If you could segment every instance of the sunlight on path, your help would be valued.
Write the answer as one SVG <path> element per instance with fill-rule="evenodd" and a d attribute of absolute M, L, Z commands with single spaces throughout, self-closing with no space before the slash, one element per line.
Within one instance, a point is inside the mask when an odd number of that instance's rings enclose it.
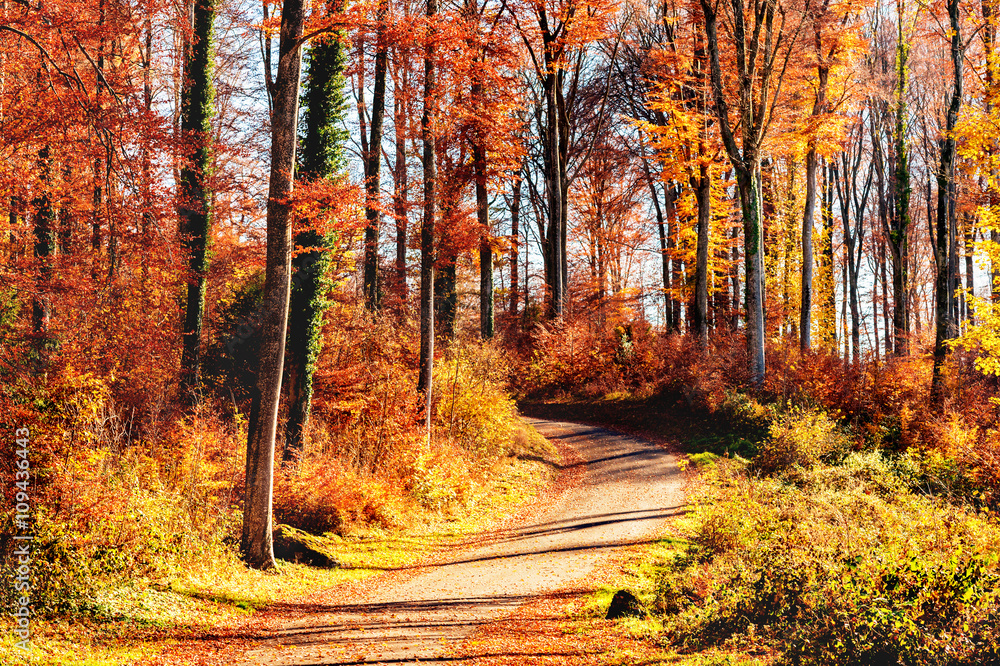
<path fill-rule="evenodd" d="M 544 594 L 551 594 L 588 575 L 616 546 L 647 542 L 668 518 L 679 513 L 682 501 L 681 477 L 673 456 L 654 444 L 599 428 L 569 423 L 529 419 L 541 434 L 552 440 L 562 440 L 574 449 L 585 467 L 582 483 L 563 494 L 555 504 L 526 523 L 484 540 L 484 545 L 433 566 L 403 582 L 323 608 L 262 640 L 260 646 L 245 654 L 243 663 L 273 666 L 380 663 L 387 664 L 418 660 L 422 663 L 456 663 L 451 651 L 480 625 L 513 613 L 518 607 Z"/>

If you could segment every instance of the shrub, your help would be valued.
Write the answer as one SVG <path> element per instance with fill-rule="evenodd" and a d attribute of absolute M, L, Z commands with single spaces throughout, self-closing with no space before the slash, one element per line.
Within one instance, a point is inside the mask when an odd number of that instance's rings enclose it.
<path fill-rule="evenodd" d="M 682 524 L 690 537 L 689 549 L 661 574 L 655 606 L 664 616 L 664 636 L 680 649 L 697 650 L 714 646 L 772 652 L 780 664 L 904 664 L 918 666 L 1000 664 L 1000 571 L 997 546 L 1000 528 L 988 517 L 933 497 L 911 494 L 910 489 L 923 472 L 921 461 L 911 455 L 889 457 L 877 451 L 849 453 L 839 466 L 797 467 L 797 485 L 791 485 L 776 477 L 753 477 L 744 463 L 722 459 L 705 471 L 695 489 L 695 506 Z"/>
<path fill-rule="evenodd" d="M 352 469 L 333 457 L 326 455 L 309 455 L 300 460 L 298 467 L 282 469 L 275 477 L 273 503 L 275 521 L 315 535 L 330 533 L 342 535 L 355 528 L 373 526 L 384 528 L 397 528 L 406 524 L 405 501 L 400 492 L 388 480 L 369 473 Z"/>
<path fill-rule="evenodd" d="M 765 440 L 753 462 L 753 468 L 765 474 L 787 473 L 796 468 L 809 469 L 821 462 L 831 462 L 841 458 L 849 451 L 850 441 L 838 429 L 836 424 L 824 412 L 794 408 L 777 419 L 769 428 L 769 437 Z"/>
<path fill-rule="evenodd" d="M 515 404 L 505 390 L 508 370 L 499 349 L 490 345 L 456 345 L 451 348 L 448 358 L 436 364 L 434 380 L 436 389 L 436 425 L 442 433 L 473 455 L 492 459 L 507 449 L 514 435 L 517 416 Z"/>

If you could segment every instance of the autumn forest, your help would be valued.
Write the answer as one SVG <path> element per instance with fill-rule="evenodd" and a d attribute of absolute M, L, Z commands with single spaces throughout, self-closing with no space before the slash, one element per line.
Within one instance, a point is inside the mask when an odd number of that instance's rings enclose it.
<path fill-rule="evenodd" d="M 1000 662 L 1000 15 L 998 0 L 327 0 L 0 0 L 0 422 L 3 432 L 0 655 L 4 664 L 231 663 L 257 632 L 287 620 L 282 602 L 381 579 L 553 502 L 563 488 L 588 485 L 583 445 L 551 435 L 557 421 L 600 425 L 657 443 L 670 455 L 685 509 L 648 540 L 616 556 L 608 589 L 632 589 L 644 618 L 614 623 L 602 588 L 569 600 L 546 644 L 572 664 L 995 664 Z M 470 663 L 535 663 L 509 629 L 479 630 L 492 653 L 459 652 Z"/>

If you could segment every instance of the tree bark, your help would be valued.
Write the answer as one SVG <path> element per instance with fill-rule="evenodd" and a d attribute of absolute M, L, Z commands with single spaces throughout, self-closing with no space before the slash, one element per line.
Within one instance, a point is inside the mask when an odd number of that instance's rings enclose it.
<path fill-rule="evenodd" d="M 428 438 L 430 434 L 434 345 L 434 266 L 435 259 L 434 228 L 436 212 L 436 143 L 433 124 L 436 116 L 436 31 L 434 25 L 438 8 L 438 0 L 427 0 L 426 13 L 430 23 L 426 38 L 424 62 L 425 69 L 422 119 L 423 151 L 424 206 L 421 228 L 420 339 L 418 391 L 422 394 L 426 429 Z"/>
<path fill-rule="evenodd" d="M 800 336 L 800 351 L 805 352 L 811 348 L 813 286 L 813 269 L 814 265 L 813 246 L 813 231 L 815 227 L 815 216 L 817 185 L 817 172 L 818 158 L 814 141 L 812 142 L 806 157 L 806 195 L 801 238 L 802 252 L 802 275 L 800 320 L 799 324 Z"/>
<path fill-rule="evenodd" d="M 480 333 L 483 340 L 491 339 L 494 334 L 495 319 L 494 314 L 493 251 L 490 239 L 489 205 L 486 186 L 486 158 L 485 149 L 480 145 L 476 145 L 473 150 L 474 156 L 475 183 L 477 216 L 481 234 L 479 248 L 480 270 Z M 481 86 L 473 86 L 480 89 L 474 92 L 481 95 Z"/>
<path fill-rule="evenodd" d="M 381 186 L 381 150 L 385 104 L 387 61 L 387 50 L 384 25 L 388 7 L 388 0 L 380 0 L 377 13 L 377 27 L 374 84 L 371 117 L 370 136 L 365 157 L 366 222 L 365 233 L 365 248 L 363 272 L 363 285 L 366 308 L 372 311 L 378 309 L 380 302 L 380 293 L 378 281 L 378 267 L 379 263 L 378 246 L 381 212 L 379 208 L 379 199 Z"/>
<path fill-rule="evenodd" d="M 791 55 L 789 41 L 795 40 L 784 35 L 784 18 L 779 29 L 774 25 L 778 5 L 772 0 L 764 0 L 753 12 L 749 34 L 744 4 L 738 0 L 731 2 L 732 15 L 727 17 L 727 25 L 731 26 L 735 49 L 739 95 L 738 106 L 741 143 L 737 143 L 729 118 L 728 103 L 723 89 L 719 50 L 717 7 L 709 0 L 701 0 L 706 30 L 706 44 L 709 54 L 712 89 L 720 135 L 735 173 L 740 196 L 744 235 L 746 326 L 749 381 L 756 387 L 762 386 L 765 378 L 765 346 L 762 195 L 761 182 L 761 146 L 770 121 L 771 95 L 778 97 L 784 72 L 778 50 L 785 48 L 785 63 Z"/>
<path fill-rule="evenodd" d="M 908 264 L 909 259 L 908 236 L 910 222 L 909 207 L 910 191 L 909 176 L 909 161 L 906 141 L 907 127 L 907 109 L 905 98 L 907 88 L 909 44 L 904 38 L 902 23 L 902 10 L 899 6 L 899 23 L 897 47 L 897 78 L 895 127 L 893 134 L 895 153 L 894 213 L 888 235 L 893 267 L 893 290 L 894 308 L 893 313 L 894 341 L 894 354 L 899 355 L 909 354 L 909 313 L 907 291 L 909 285 Z"/>
<path fill-rule="evenodd" d="M 512 318 L 517 315 L 519 304 L 519 231 L 522 183 L 519 175 L 514 180 L 512 186 L 512 195 L 510 208 L 511 222 L 511 242 L 509 263 L 510 269 L 510 283 L 509 314 Z"/>
<path fill-rule="evenodd" d="M 328 260 L 326 250 L 329 240 L 307 224 L 306 228 L 295 235 L 294 244 L 302 248 L 315 248 L 294 257 L 292 263 L 293 272 L 289 309 L 289 319 L 285 367 L 288 401 L 288 414 L 282 460 L 290 464 L 299 457 L 304 447 L 304 435 L 309 425 L 314 371 L 321 347 L 323 314 L 326 304 L 324 281 Z M 345 134 L 341 128 L 347 105 L 343 94 L 344 84 L 345 54 L 340 34 L 312 42 L 303 96 L 305 134 L 299 155 L 299 162 L 302 169 L 299 178 L 306 182 L 333 176 L 345 168 L 344 149 Z M 342 11 L 336 7 L 331 7 L 331 12 Z"/>
<path fill-rule="evenodd" d="M 253 568 L 268 569 L 275 566 L 272 538 L 272 509 L 274 448 L 286 337 L 292 248 L 291 206 L 289 201 L 294 185 L 295 155 L 301 56 L 300 44 L 305 17 L 303 0 L 285 0 L 282 11 L 278 69 L 275 80 L 274 111 L 272 117 L 271 164 L 267 213 L 267 252 L 261 326 L 261 353 L 257 384 L 249 423 L 243 525 L 241 546 L 244 559 Z"/>
<path fill-rule="evenodd" d="M 195 0 L 193 9 L 194 39 L 188 50 L 184 71 L 185 78 L 181 102 L 182 110 L 181 133 L 183 141 L 193 148 L 190 159 L 186 160 L 180 172 L 178 211 L 185 248 L 188 253 L 190 273 L 186 299 L 181 370 L 181 389 L 193 403 L 197 398 L 196 392 L 200 382 L 201 357 L 200 352 L 207 279 L 207 250 L 211 225 L 210 195 L 206 187 L 206 179 L 211 167 L 210 135 L 213 112 L 213 29 L 216 0 Z"/>
<path fill-rule="evenodd" d="M 408 110 L 403 99 L 404 92 L 408 86 L 409 65 L 403 61 L 404 57 L 399 55 L 397 65 L 397 78 L 394 97 L 395 157 L 395 178 L 394 213 L 396 225 L 395 286 L 401 309 L 406 302 L 408 295 L 406 276 L 406 255 L 408 218 L 407 214 L 409 186 L 406 153 L 407 132 L 406 127 Z"/>
<path fill-rule="evenodd" d="M 698 212 L 697 246 L 696 251 L 694 326 L 699 343 L 703 351 L 708 350 L 709 332 L 708 289 L 708 258 L 711 212 L 711 199 L 710 192 L 711 186 L 708 163 L 702 159 L 699 166 L 699 175 L 692 178 L 697 202 Z M 698 151 L 703 154 L 704 150 Z"/>
<path fill-rule="evenodd" d="M 959 0 L 948 0 L 947 4 L 951 31 L 951 52 L 954 76 L 952 94 L 946 116 L 944 135 L 940 141 L 940 165 L 936 175 L 938 191 L 935 255 L 937 272 L 936 279 L 936 321 L 932 392 L 939 401 L 943 399 L 943 366 L 947 353 L 947 342 L 958 335 L 957 304 L 955 293 L 958 268 L 957 235 L 957 223 L 955 205 L 955 164 L 956 140 L 954 135 L 962 100 L 963 84 L 962 61 L 962 44 L 959 20 Z"/>

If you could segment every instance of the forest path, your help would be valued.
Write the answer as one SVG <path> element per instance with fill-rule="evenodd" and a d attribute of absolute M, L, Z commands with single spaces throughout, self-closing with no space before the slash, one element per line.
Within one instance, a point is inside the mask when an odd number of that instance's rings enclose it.
<path fill-rule="evenodd" d="M 628 435 L 593 426 L 536 419 L 527 419 L 544 437 L 565 444 L 573 454 L 560 472 L 564 475 L 581 473 L 581 478 L 530 519 L 494 534 L 483 535 L 480 545 L 461 550 L 400 580 L 372 589 L 361 595 L 324 605 L 260 639 L 260 644 L 242 656 L 242 663 L 266 666 L 299 666 L 328 664 L 461 663 L 454 650 L 479 627 L 511 614 L 523 604 L 565 589 L 589 574 L 618 547 L 650 540 L 662 527 L 665 521 L 682 510 L 682 478 L 673 456 L 659 446 Z M 533 661 L 532 655 L 524 655 L 525 663 Z"/>

